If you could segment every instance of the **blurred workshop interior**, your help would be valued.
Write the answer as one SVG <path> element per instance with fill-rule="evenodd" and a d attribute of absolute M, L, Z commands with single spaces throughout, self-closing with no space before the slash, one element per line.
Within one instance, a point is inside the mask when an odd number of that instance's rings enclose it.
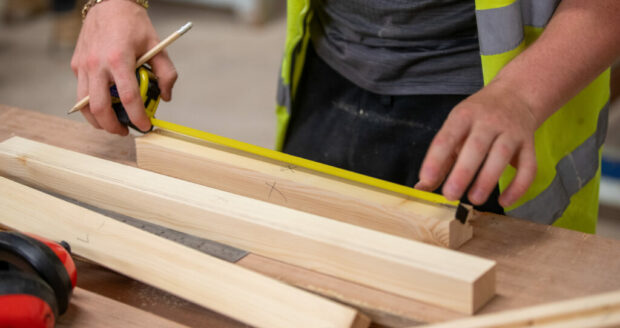
<path fill-rule="evenodd" d="M 285 35 L 285 0 L 151 0 L 149 14 L 158 34 L 163 38 L 190 20 L 194 25 L 192 31 L 169 47 L 168 51 L 179 74 L 171 102 L 159 104 L 158 117 L 181 124 L 270 148 L 274 145 L 276 120 L 274 113 L 277 78 Z M 66 112 L 76 101 L 76 80 L 69 66 L 73 49 L 81 24 L 80 10 L 82 1 L 66 0 L 0 0 L 0 103 L 66 117 Z M 601 186 L 598 234 L 620 240 L 620 63 L 616 63 L 616 71 L 612 76 L 612 97 L 607 138 L 603 153 L 603 178 Z M 80 114 L 68 116 L 73 120 L 85 121 Z"/>

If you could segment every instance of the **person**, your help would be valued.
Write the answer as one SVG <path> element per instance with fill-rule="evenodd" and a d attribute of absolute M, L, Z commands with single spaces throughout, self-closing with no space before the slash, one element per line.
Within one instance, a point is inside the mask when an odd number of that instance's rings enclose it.
<path fill-rule="evenodd" d="M 429 191 L 440 190 L 450 201 L 465 198 L 475 205 L 488 204 L 490 209 L 535 221 L 593 233 L 596 225 L 600 171 L 600 151 L 605 134 L 609 91 L 609 66 L 620 53 L 620 2 L 613 0 L 586 1 L 580 0 L 524 0 L 366 1 L 288 0 L 287 38 L 280 78 L 277 113 L 279 125 L 277 147 L 291 153 Z M 93 126 L 118 134 L 127 134 L 127 129 L 119 124 L 110 108 L 109 83 L 115 82 L 130 119 L 140 130 L 151 127 L 140 102 L 133 72 L 136 58 L 159 41 L 141 0 L 105 0 L 88 9 L 71 64 L 78 80 L 77 97 L 91 96 L 90 106 L 81 111 Z M 177 74 L 165 51 L 151 60 L 164 100 L 169 100 Z"/>

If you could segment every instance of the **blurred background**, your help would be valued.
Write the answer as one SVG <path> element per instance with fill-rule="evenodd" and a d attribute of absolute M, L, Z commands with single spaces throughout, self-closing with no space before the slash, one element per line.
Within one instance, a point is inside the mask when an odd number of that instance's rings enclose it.
<path fill-rule="evenodd" d="M 179 78 L 173 91 L 173 100 L 169 103 L 161 103 L 157 112 L 159 118 L 267 147 L 273 147 L 275 136 L 275 99 L 278 74 L 285 35 L 285 2 L 281 0 L 174 0 L 166 1 L 150 0 L 149 16 L 162 40 L 190 20 L 195 25 L 189 32 L 166 49 L 178 70 Z M 76 80 L 70 68 L 70 61 L 81 23 L 82 0 L 0 0 L 0 15 L 2 19 L 0 32 L 0 103 L 66 117 L 65 113 L 76 101 Z M 77 113 L 67 117 L 74 120 L 85 120 Z"/>
<path fill-rule="evenodd" d="M 157 112 L 159 118 L 266 147 L 272 148 L 275 140 L 275 117 L 274 113 L 277 78 L 285 35 L 285 0 L 150 0 L 149 15 L 161 39 L 191 20 L 194 24 L 193 29 L 169 47 L 168 52 L 179 74 L 171 103 L 161 103 Z M 73 49 L 81 24 L 80 10 L 83 4 L 83 0 L 0 0 L 0 104 L 35 110 L 67 118 L 65 113 L 76 101 L 76 80 L 69 66 Z M 603 178 L 601 189 L 598 234 L 620 239 L 620 65 L 617 64 L 612 79 L 612 100 L 607 141 L 604 149 Z M 68 117 L 73 120 L 85 121 L 79 113 Z"/>

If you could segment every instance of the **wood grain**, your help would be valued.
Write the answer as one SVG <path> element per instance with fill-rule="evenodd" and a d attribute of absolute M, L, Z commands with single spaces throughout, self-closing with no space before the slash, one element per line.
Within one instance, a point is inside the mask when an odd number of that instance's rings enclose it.
<path fill-rule="evenodd" d="M 450 248 L 457 248 L 472 238 L 472 228 L 468 223 L 464 224 L 455 219 L 456 207 L 425 202 L 403 195 L 285 163 L 162 130 L 157 130 L 153 132 L 136 139 L 137 162 L 139 167 L 145 169 L 234 193 L 383 232 Z"/>
<path fill-rule="evenodd" d="M 0 170 L 4 174 L 99 207 L 160 224 L 174 229 L 248 250 L 259 254 L 392 293 L 465 313 L 472 313 L 483 305 L 494 295 L 495 279 L 494 262 L 429 245 L 393 236 L 248 198 L 131 167 L 122 165 L 16 137 L 3 142 L 0 146 Z"/>
<path fill-rule="evenodd" d="M 73 292 L 67 312 L 60 317 L 56 323 L 56 327 L 61 328 L 77 328 L 81 327 L 102 328 L 114 327 L 135 328 L 147 327 L 152 328 L 182 328 L 187 326 L 182 325 L 111 299 L 91 292 L 78 287 L 76 287 Z"/>
<path fill-rule="evenodd" d="M 55 240 L 65 240 L 71 244 L 73 252 L 128 276 L 163 289 L 184 298 L 251 325 L 261 327 L 367 327 L 369 321 L 352 309 L 300 290 L 277 281 L 151 234 L 7 179 L 0 177 L 0 223 L 13 229 L 30 232 Z"/>
<path fill-rule="evenodd" d="M 600 293 L 620 288 L 620 241 L 492 214 L 476 213 L 471 223 L 475 228 L 475 237 L 458 250 L 497 261 L 497 295 L 477 313 L 491 313 Z M 296 266 L 284 265 L 277 261 L 254 254 L 249 254 L 238 264 L 299 286 L 307 286 L 312 290 L 355 306 L 364 311 L 383 327 L 406 327 L 411 325 L 400 319 L 410 318 L 428 322 L 438 322 L 455 319 L 464 316 L 459 313 L 384 292 Z M 0 105 L 0 140 L 16 135 L 32 138 L 79 152 L 135 166 L 133 138 L 107 134 L 86 124 L 31 111 Z M 79 279 L 78 285 L 140 308 L 192 326 L 227 327 L 246 327 L 240 324 L 224 318 L 188 302 L 181 302 L 173 296 L 99 267 L 89 271 Z"/>
<path fill-rule="evenodd" d="M 434 322 L 462 317 L 459 313 L 357 284 L 296 266 L 288 265 L 266 257 L 251 253 L 237 263 L 242 266 L 291 284 L 330 297 L 354 307 L 371 317 L 373 322 L 384 327 L 405 327 L 417 322 Z M 123 137 L 92 128 L 90 125 L 33 111 L 0 105 L 0 141 L 15 136 L 25 137 L 79 152 L 129 165 L 136 166 L 134 142 L 131 136 Z M 191 326 L 198 326 L 202 325 L 217 328 L 247 326 L 165 292 L 100 267 L 86 267 L 81 267 L 79 272 L 89 271 L 78 280 L 78 284 L 89 290 L 115 299 L 152 313 L 160 314 Z"/>
<path fill-rule="evenodd" d="M 555 227 L 542 225 L 527 221 L 493 214 L 479 213 L 474 216 L 471 224 L 475 226 L 476 236 L 459 250 L 461 251 L 497 260 L 497 296 L 478 314 L 495 312 L 590 295 L 620 289 L 620 241 Z"/>
<path fill-rule="evenodd" d="M 249 326 L 212 310 L 188 301 L 170 293 L 120 274 L 83 258 L 74 255 L 78 272 L 78 287 L 153 314 L 173 320 L 178 323 L 192 327 L 204 326 L 211 328 L 248 328 Z M 401 325 L 405 327 L 409 325 Z"/>
<path fill-rule="evenodd" d="M 33 140 L 94 156 L 130 165 L 135 165 L 135 154 L 134 139 L 130 136 L 122 137 L 108 133 L 103 130 L 96 129 L 87 124 L 45 114 L 37 112 L 0 105 L 0 141 L 15 136 L 19 136 Z"/>
<path fill-rule="evenodd" d="M 531 307 L 485 315 L 433 325 L 424 326 L 419 328 L 504 328 L 508 327 L 515 328 L 535 327 L 546 328 L 556 327 L 569 328 L 603 328 L 620 326 L 620 290 L 608 293 L 601 294 L 559 302 L 555 302 Z"/>

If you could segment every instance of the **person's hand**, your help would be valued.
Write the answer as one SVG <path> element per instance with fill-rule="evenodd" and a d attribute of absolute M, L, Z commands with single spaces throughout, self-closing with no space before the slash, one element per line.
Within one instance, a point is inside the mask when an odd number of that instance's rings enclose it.
<path fill-rule="evenodd" d="M 116 84 L 120 98 L 131 121 L 141 130 L 148 130 L 150 126 L 139 92 L 135 71 L 137 58 L 145 53 L 159 42 L 158 38 L 145 9 L 134 2 L 126 0 L 107 0 L 96 5 L 90 9 L 83 24 L 71 63 L 71 67 L 78 80 L 77 93 L 78 100 L 90 95 L 90 104 L 81 111 L 91 125 L 115 134 L 126 135 L 129 131 L 119 123 L 112 108 L 109 88 L 112 83 Z M 165 52 L 161 52 L 151 59 L 150 63 L 157 78 L 162 100 L 170 101 L 172 88 L 177 77 L 176 70 Z"/>
<path fill-rule="evenodd" d="M 475 177 L 475 180 L 468 194 L 469 200 L 476 205 L 484 203 L 497 184 L 500 176 L 509 163 L 517 169 L 516 175 L 507 189 L 500 195 L 499 202 L 501 206 L 509 206 L 523 195 L 534 179 L 536 172 L 536 165 L 534 141 L 534 133 L 542 121 L 535 116 L 526 101 L 509 89 L 497 83 L 492 83 L 463 101 L 453 109 L 440 130 L 433 140 L 423 162 L 420 173 L 420 180 L 415 187 L 422 190 L 431 191 L 439 187 L 447 176 L 442 192 L 448 200 L 459 200 Z"/>

